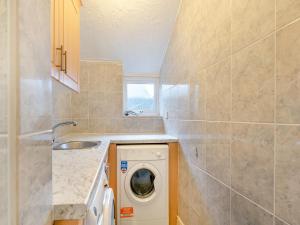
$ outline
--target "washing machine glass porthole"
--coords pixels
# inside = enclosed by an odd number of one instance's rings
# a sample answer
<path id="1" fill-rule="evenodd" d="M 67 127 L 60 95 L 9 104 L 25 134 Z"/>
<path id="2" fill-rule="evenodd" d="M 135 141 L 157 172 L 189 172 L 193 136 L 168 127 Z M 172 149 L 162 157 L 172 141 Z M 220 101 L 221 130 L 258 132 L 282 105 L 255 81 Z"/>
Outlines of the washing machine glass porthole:
<path id="1" fill-rule="evenodd" d="M 136 196 L 140 198 L 147 198 L 152 195 L 155 190 L 154 182 L 155 178 L 155 176 L 153 172 L 148 169 L 143 168 L 143 169 L 136 170 L 132 176 L 130 181 L 131 189 Z"/>

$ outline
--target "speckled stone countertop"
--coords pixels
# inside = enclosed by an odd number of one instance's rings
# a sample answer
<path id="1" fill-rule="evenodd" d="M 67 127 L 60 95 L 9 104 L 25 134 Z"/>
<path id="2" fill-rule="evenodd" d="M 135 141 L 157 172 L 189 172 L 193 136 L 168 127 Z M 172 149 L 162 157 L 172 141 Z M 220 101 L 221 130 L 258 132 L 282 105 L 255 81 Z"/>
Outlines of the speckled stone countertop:
<path id="1" fill-rule="evenodd" d="M 62 141 L 101 141 L 101 145 L 97 147 L 86 150 L 57 151 L 53 151 L 52 158 L 53 188 L 53 194 L 54 220 L 67 220 L 84 219 L 92 197 L 97 184 L 99 173 L 105 162 L 110 143 L 123 144 L 131 144 L 135 143 L 139 144 L 156 143 L 163 143 L 178 142 L 177 138 L 167 135 L 139 135 L 141 134 L 133 135 L 110 135 L 88 134 L 71 134 L 62 138 Z"/>

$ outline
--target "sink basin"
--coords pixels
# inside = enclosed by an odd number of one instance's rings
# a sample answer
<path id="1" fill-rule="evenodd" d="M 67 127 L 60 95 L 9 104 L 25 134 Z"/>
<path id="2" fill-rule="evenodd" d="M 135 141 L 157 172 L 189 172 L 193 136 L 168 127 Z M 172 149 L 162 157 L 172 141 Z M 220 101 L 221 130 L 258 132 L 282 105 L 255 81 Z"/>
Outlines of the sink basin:
<path id="1" fill-rule="evenodd" d="M 66 150 L 83 149 L 87 149 L 98 146 L 102 143 L 101 142 L 85 141 L 69 141 L 71 142 L 67 142 L 54 145 L 53 150 Z"/>

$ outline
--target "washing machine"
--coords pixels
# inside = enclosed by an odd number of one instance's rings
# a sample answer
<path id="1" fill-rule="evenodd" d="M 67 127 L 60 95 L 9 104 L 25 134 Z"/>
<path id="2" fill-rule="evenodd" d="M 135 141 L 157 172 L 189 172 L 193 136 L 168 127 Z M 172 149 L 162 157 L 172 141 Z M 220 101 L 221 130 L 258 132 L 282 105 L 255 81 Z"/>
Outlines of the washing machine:
<path id="1" fill-rule="evenodd" d="M 86 218 L 85 223 L 85 225 L 115 225 L 114 212 L 114 194 L 112 188 L 109 187 L 108 178 L 104 168 L 102 168 L 101 171 L 98 184 L 93 199 L 90 204 L 88 209 Z"/>
<path id="2" fill-rule="evenodd" d="M 169 221 L 168 194 L 168 145 L 162 144 L 148 144 L 146 145 L 118 145 L 117 149 L 118 165 L 118 208 L 117 216 L 118 220 L 118 225 L 168 225 Z"/>

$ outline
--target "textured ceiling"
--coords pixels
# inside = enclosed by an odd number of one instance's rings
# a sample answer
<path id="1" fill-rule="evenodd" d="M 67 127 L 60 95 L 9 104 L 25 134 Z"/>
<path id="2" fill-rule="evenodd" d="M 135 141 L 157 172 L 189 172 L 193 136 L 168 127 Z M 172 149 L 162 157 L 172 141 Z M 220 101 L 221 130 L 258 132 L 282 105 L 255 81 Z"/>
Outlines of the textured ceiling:
<path id="1" fill-rule="evenodd" d="M 123 63 L 125 74 L 143 73 L 158 73 L 160 69 L 169 40 L 172 32 L 180 2 L 180 0 L 85 0 L 81 13 L 81 59 L 119 60 Z"/>

